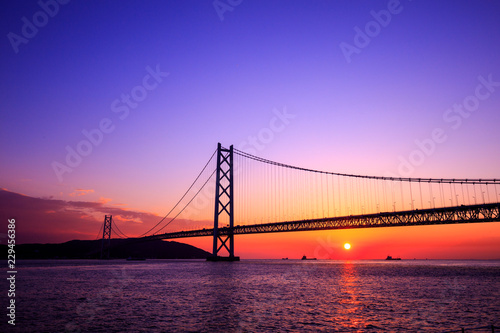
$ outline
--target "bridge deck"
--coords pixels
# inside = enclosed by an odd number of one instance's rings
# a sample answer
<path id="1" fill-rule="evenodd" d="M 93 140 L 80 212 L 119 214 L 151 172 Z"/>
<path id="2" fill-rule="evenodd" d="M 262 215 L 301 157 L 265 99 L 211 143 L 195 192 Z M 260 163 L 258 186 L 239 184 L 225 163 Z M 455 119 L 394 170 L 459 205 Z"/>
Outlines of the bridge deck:
<path id="1" fill-rule="evenodd" d="M 299 231 L 326 230 L 402 226 L 470 223 L 493 222 L 500 222 L 500 203 L 448 207 L 431 209 L 406 211 L 337 217 L 272 223 L 249 225 L 240 225 L 236 226 L 232 229 L 233 234 L 246 234 Z M 205 229 L 167 233 L 144 237 L 143 240 L 158 239 L 166 239 L 209 236 L 213 236 L 213 228 Z M 228 235 L 231 231 L 229 227 L 219 228 L 219 235 Z"/>

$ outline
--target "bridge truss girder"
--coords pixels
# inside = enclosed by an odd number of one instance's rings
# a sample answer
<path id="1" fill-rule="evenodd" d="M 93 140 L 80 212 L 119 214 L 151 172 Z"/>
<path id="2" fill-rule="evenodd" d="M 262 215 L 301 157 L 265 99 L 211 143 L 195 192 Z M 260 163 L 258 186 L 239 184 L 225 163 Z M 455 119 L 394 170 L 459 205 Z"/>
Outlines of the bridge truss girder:
<path id="1" fill-rule="evenodd" d="M 296 231 L 321 230 L 360 228 L 385 227 L 421 225 L 453 224 L 458 223 L 500 222 L 500 203 L 468 206 L 449 207 L 432 209 L 386 213 L 338 217 L 309 220 L 295 221 L 235 227 L 234 234 L 260 233 Z"/>
<path id="2" fill-rule="evenodd" d="M 496 222 L 500 222 L 500 203 L 492 203 L 488 204 L 448 207 L 431 209 L 361 215 L 284 222 L 238 226 L 232 227 L 218 228 L 217 233 L 218 237 L 239 234 L 246 234 L 301 231 L 326 230 L 383 227 L 429 225 L 469 223 Z M 155 235 L 148 238 L 156 239 L 164 239 L 209 236 L 214 236 L 214 229 L 203 229 L 201 230 L 185 231 Z"/>

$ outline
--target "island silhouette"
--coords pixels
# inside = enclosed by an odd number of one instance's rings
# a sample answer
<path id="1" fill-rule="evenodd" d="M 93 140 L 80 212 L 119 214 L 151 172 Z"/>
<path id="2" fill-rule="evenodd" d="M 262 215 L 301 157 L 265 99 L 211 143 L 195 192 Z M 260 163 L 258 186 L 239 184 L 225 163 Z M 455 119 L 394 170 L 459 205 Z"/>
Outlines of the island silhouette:
<path id="1" fill-rule="evenodd" d="M 205 259 L 212 254 L 196 247 L 186 244 L 173 241 L 167 241 L 157 240 L 145 242 L 138 242 L 131 239 L 111 239 L 110 259 L 144 258 L 151 259 Z M 102 240 L 73 240 L 64 243 L 54 244 L 16 244 L 16 259 L 100 259 Z M 0 249 L 3 258 L 6 259 L 7 249 L 7 245 L 1 244 Z"/>

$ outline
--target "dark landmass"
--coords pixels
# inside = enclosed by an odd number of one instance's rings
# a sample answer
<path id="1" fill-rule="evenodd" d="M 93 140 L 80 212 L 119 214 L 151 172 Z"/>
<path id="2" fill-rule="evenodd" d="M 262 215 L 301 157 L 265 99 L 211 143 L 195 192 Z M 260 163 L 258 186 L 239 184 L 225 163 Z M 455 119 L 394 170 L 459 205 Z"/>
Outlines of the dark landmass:
<path id="1" fill-rule="evenodd" d="M 110 258 L 116 259 L 137 258 L 160 259 L 204 259 L 211 255 L 210 253 L 190 245 L 185 244 L 172 241 L 165 241 L 159 240 L 144 242 L 139 242 L 133 239 L 111 239 Z M 15 259 L 96 259 L 100 258 L 102 240 L 75 240 L 59 244 L 25 244 L 15 245 Z M 0 251 L 2 259 L 7 259 L 8 250 L 6 245 L 0 245 Z"/>

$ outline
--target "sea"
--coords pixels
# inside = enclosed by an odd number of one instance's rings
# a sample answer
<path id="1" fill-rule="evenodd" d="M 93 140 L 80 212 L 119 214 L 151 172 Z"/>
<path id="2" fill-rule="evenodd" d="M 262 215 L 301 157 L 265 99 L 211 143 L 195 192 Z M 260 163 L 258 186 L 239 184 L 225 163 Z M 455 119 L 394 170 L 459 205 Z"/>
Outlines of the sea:
<path id="1" fill-rule="evenodd" d="M 462 332 L 492 332 L 491 325 L 500 326 L 500 260 L 405 260 L 397 261 L 375 260 L 344 261 L 332 260 L 242 260 L 238 262 L 207 262 L 203 260 L 155 260 L 137 261 L 115 260 L 18 260 L 15 287 L 15 326 L 8 324 L 7 293 L 8 281 L 4 278 L 1 284 L 3 316 L 0 332 Z"/>

